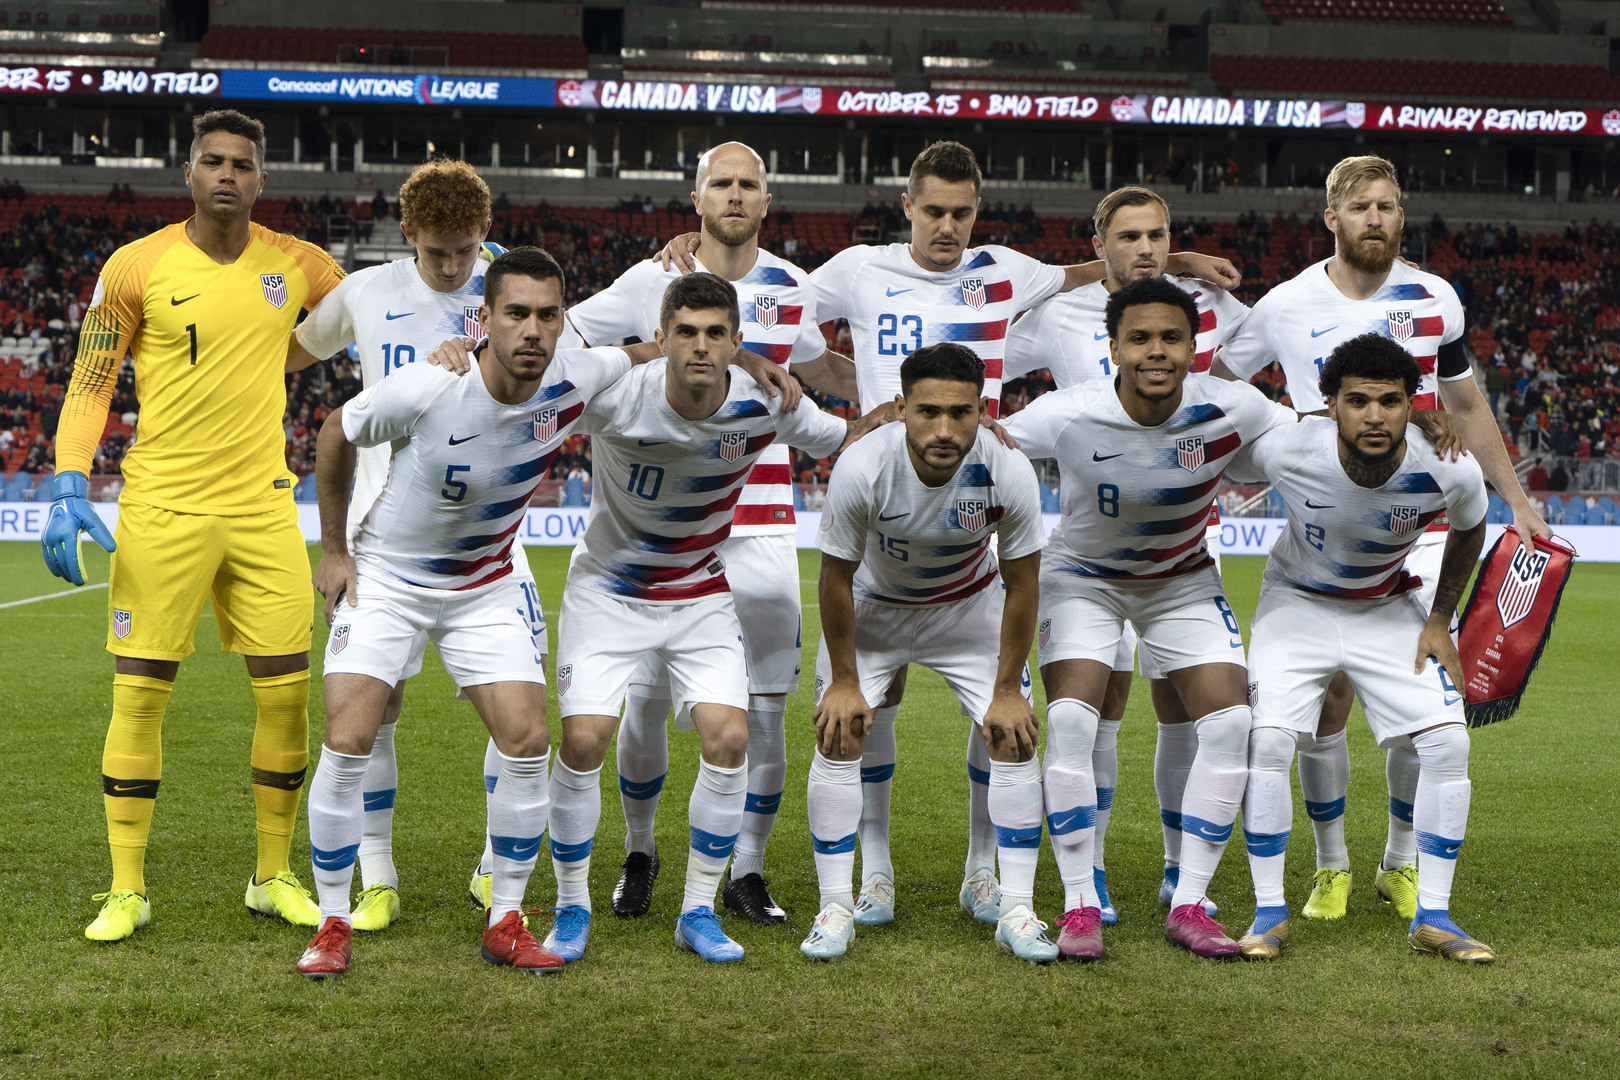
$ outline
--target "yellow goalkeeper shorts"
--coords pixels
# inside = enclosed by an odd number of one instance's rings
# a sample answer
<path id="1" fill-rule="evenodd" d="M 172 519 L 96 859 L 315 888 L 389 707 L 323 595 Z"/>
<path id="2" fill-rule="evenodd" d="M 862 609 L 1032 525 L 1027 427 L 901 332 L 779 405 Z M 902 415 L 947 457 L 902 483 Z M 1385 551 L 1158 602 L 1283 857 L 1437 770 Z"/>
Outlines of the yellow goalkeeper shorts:
<path id="1" fill-rule="evenodd" d="M 127 500 L 121 502 L 110 572 L 108 650 L 116 655 L 155 660 L 180 660 L 194 652 L 195 631 L 208 597 L 212 597 L 223 650 L 257 656 L 292 655 L 310 648 L 313 610 L 311 570 L 294 503 L 261 514 L 226 516 L 181 513 Z"/>

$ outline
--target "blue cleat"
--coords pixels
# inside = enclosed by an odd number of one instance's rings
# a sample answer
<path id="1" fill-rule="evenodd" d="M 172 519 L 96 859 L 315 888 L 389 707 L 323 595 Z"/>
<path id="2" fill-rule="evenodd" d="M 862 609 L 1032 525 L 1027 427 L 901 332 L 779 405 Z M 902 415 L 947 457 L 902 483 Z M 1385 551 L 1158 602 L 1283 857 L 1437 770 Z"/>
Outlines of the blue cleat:
<path id="1" fill-rule="evenodd" d="M 676 922 L 674 935 L 677 948 L 697 954 L 703 960 L 714 962 L 730 962 L 739 961 L 745 956 L 742 946 L 728 937 L 721 927 L 719 918 L 711 907 L 699 907 L 681 915 Z"/>
<path id="2" fill-rule="evenodd" d="M 1094 884 L 1098 894 L 1102 925 L 1115 925 L 1118 921 L 1118 911 L 1112 904 L 1107 888 L 1105 877 L 1105 869 L 1101 867 L 1094 867 Z"/>
<path id="3" fill-rule="evenodd" d="M 1164 869 L 1164 876 L 1158 896 L 1160 905 L 1164 907 L 1170 907 L 1175 890 L 1179 883 L 1179 865 L 1167 865 Z M 1205 896 L 1203 903 L 1205 914 L 1212 919 L 1217 914 L 1218 908 L 1214 901 Z"/>
<path id="4" fill-rule="evenodd" d="M 582 906 L 566 906 L 552 909 L 557 916 L 543 943 L 543 948 L 563 958 L 565 962 L 574 962 L 583 958 L 590 933 L 591 912 Z"/>
<path id="5" fill-rule="evenodd" d="M 959 903 L 962 909 L 972 915 L 976 921 L 994 925 L 1000 921 L 1001 891 L 993 870 L 982 866 L 965 880 L 959 892 Z"/>

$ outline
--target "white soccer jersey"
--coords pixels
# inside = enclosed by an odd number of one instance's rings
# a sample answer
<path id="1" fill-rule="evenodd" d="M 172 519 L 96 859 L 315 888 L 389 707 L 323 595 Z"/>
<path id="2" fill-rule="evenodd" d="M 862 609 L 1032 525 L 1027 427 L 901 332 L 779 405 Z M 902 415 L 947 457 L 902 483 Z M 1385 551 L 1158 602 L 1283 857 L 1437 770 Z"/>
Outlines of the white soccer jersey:
<path id="1" fill-rule="evenodd" d="M 1011 249 L 995 245 L 966 249 L 956 269 L 940 272 L 925 270 L 916 263 L 907 244 L 848 247 L 809 275 L 816 294 L 817 318 L 823 321 L 845 318 L 850 324 L 862 413 L 893 400 L 900 391 L 900 367 L 905 358 L 922 347 L 950 341 L 971 348 L 985 363 L 985 395 L 990 400 L 992 417 L 998 413 L 1007 332 L 1013 316 L 1046 300 L 1064 287 L 1064 268 L 1047 265 Z"/>
<path id="2" fill-rule="evenodd" d="M 1028 460 L 981 428 L 953 479 L 938 487 L 928 487 L 918 478 L 907 449 L 904 425 L 895 422 L 861 438 L 840 456 L 829 482 L 827 503 L 817 540 L 820 550 L 837 558 L 861 562 L 853 582 L 855 598 L 896 606 L 941 605 L 968 597 L 999 580 L 997 554 L 991 548 L 992 536 L 1000 535 L 999 558 L 1016 559 L 1040 550 L 1044 539 L 1038 482 Z"/>
<path id="3" fill-rule="evenodd" d="M 1055 296 L 1023 315 L 1013 325 L 1007 337 L 1003 378 L 1009 379 L 1046 367 L 1059 389 L 1090 379 L 1115 375 L 1105 320 L 1105 306 L 1111 294 L 1100 281 Z M 1204 372 L 1209 368 L 1216 349 L 1230 340 L 1249 316 L 1249 309 L 1228 293 L 1196 278 L 1166 275 L 1168 279 L 1190 295 L 1197 304 L 1200 314 L 1192 372 Z"/>
<path id="4" fill-rule="evenodd" d="M 1004 423 L 1029 458 L 1055 457 L 1061 474 L 1061 517 L 1048 542 L 1046 560 L 1051 566 L 1083 576 L 1116 579 L 1150 579 L 1183 574 L 1210 563 L 1205 528 L 1216 491 L 1229 460 L 1239 448 L 1272 428 L 1296 422 L 1296 414 L 1247 385 L 1194 374 L 1183 383 L 1181 407 L 1163 424 L 1147 429 L 1129 418 L 1119 400 L 1112 380 L 1093 380 L 1040 396 Z"/>
<path id="5" fill-rule="evenodd" d="M 608 592 L 627 602 L 678 603 L 729 590 L 722 559 L 715 551 L 731 532 L 733 509 L 760 453 L 777 440 L 804 449 L 821 458 L 836 451 L 846 436 L 847 422 L 816 409 L 800 408 L 788 413 L 740 368 L 731 367 L 726 402 L 706 420 L 683 419 L 667 402 L 665 381 L 667 360 L 661 358 L 640 367 L 590 403 L 584 427 L 592 436 L 595 484 L 591 515 L 583 546 L 570 571 L 569 583 Z"/>
<path id="6" fill-rule="evenodd" d="M 553 357 L 534 396 L 520 405 L 505 405 L 492 398 L 478 369 L 460 377 L 430 364 L 408 365 L 363 391 L 343 407 L 344 433 L 359 447 L 392 444 L 393 458 L 384 492 L 365 517 L 354 543 L 355 558 L 363 567 L 417 586 L 449 590 L 473 589 L 511 573 L 513 541 L 535 490 L 592 398 L 630 369 L 630 359 L 622 350 L 608 348 L 562 352 Z"/>
<path id="7" fill-rule="evenodd" d="M 1464 312 L 1454 289 L 1444 279 L 1395 261 L 1383 286 L 1373 296 L 1361 301 L 1346 297 L 1326 274 L 1330 258 L 1315 264 L 1270 291 L 1257 304 L 1243 328 L 1224 348 L 1219 359 L 1234 375 L 1245 381 L 1273 361 L 1281 362 L 1294 408 L 1302 413 L 1324 412 L 1328 406 L 1318 387 L 1321 368 L 1335 346 L 1351 338 L 1371 332 L 1395 341 L 1414 355 L 1423 376 L 1413 406 L 1420 409 L 1438 408 L 1438 380 L 1450 381 L 1472 376 L 1465 358 L 1453 357 L 1451 370 L 1437 370 L 1440 346 L 1459 340 L 1465 332 Z"/>
<path id="8" fill-rule="evenodd" d="M 296 328 L 298 344 L 315 357 L 330 357 L 353 342 L 357 347 L 363 386 L 371 387 L 392 372 L 429 354 L 435 346 L 453 336 L 481 337 L 479 316 L 487 262 L 476 260 L 471 278 L 459 289 L 448 293 L 437 292 L 421 280 L 414 257 L 360 270 L 344 279 Z M 379 444 L 359 451 L 348 516 L 349 542 L 352 548 L 359 526 L 381 492 L 388 473 L 390 448 Z"/>
<path id="9" fill-rule="evenodd" d="M 815 299 L 806 271 L 761 249 L 752 270 L 733 284 L 738 294 L 743 347 L 783 367 L 820 358 L 826 347 L 815 313 Z M 586 343 L 599 344 L 634 336 L 650 342 L 658 326 L 662 299 L 668 284 L 683 275 L 675 267 L 666 272 L 657 258 L 633 266 L 607 289 L 568 309 L 568 320 Z M 786 445 L 774 444 L 761 454 L 734 510 L 732 536 L 792 534 L 796 531 L 790 455 Z"/>
<path id="10" fill-rule="evenodd" d="M 1239 451 L 1229 470 L 1235 475 L 1259 475 L 1276 485 L 1289 509 L 1286 528 L 1269 555 L 1263 578 L 1310 592 L 1352 599 L 1379 599 L 1419 586 L 1403 567 L 1407 554 L 1430 523 L 1445 515 L 1459 528 L 1473 528 L 1484 518 L 1488 501 L 1481 470 L 1473 456 L 1453 462 L 1438 456 L 1416 426 L 1407 426 L 1404 461 L 1387 482 L 1377 489 L 1362 488 L 1348 478 L 1339 458 L 1337 424 L 1328 418 L 1308 417 L 1297 425 L 1272 431 Z"/>

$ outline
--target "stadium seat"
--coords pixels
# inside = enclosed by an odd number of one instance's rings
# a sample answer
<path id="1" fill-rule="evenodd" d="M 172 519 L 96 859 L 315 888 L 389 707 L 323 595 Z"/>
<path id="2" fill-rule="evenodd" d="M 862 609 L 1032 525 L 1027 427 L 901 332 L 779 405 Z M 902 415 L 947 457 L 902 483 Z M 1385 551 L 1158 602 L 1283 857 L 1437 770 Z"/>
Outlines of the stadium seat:
<path id="1" fill-rule="evenodd" d="M 1583 525 L 1587 523 L 1587 505 L 1585 499 L 1577 495 L 1569 498 L 1564 514 L 1563 523 L 1567 525 Z"/>
<path id="2" fill-rule="evenodd" d="M 1550 524 L 1565 524 L 1566 505 L 1563 499 L 1556 495 L 1552 495 L 1547 498 L 1545 520 Z"/>
<path id="3" fill-rule="evenodd" d="M 8 502 L 25 502 L 34 479 L 29 474 L 19 471 L 5 484 L 3 499 Z"/>
<path id="4" fill-rule="evenodd" d="M 1587 524 L 1614 526 L 1617 522 L 1617 509 L 1615 501 L 1607 495 L 1599 498 L 1593 511 L 1588 514 Z"/>
<path id="5" fill-rule="evenodd" d="M 317 501 L 317 493 L 314 473 L 312 472 L 301 477 L 294 489 L 294 498 L 296 502 L 312 503 Z"/>
<path id="6" fill-rule="evenodd" d="M 53 491 L 54 470 L 47 470 L 38 474 L 35 478 L 36 485 L 34 489 L 33 501 L 37 503 L 48 503 L 52 501 Z"/>
<path id="7" fill-rule="evenodd" d="M 1503 524 L 1511 522 L 1511 514 L 1504 500 L 1497 494 L 1493 492 L 1488 495 L 1488 506 L 1486 520 L 1487 524 Z"/>

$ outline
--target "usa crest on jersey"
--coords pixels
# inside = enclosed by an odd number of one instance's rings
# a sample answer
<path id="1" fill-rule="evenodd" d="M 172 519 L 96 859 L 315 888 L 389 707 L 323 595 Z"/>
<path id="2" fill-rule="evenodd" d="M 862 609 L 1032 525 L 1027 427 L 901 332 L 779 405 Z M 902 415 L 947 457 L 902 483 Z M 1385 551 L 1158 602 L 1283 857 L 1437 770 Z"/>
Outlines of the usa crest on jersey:
<path id="1" fill-rule="evenodd" d="M 759 294 L 754 298 L 754 317 L 759 326 L 764 329 L 769 329 L 777 325 L 779 314 L 778 298 L 773 295 Z"/>
<path id="2" fill-rule="evenodd" d="M 1391 508 L 1390 515 L 1390 531 L 1398 535 L 1408 535 L 1420 527 L 1420 507 L 1398 505 Z"/>
<path id="3" fill-rule="evenodd" d="M 120 639 L 127 637 L 130 631 L 132 622 L 131 612 L 115 608 L 112 615 L 112 629 L 115 636 Z"/>
<path id="4" fill-rule="evenodd" d="M 981 309 L 986 301 L 986 294 L 983 277 L 964 279 L 961 285 L 962 297 L 965 304 L 976 310 Z"/>
<path id="5" fill-rule="evenodd" d="M 558 685 L 558 691 L 559 695 L 567 693 L 571 687 L 572 667 L 571 663 L 563 665 L 559 665 L 557 669 Z"/>
<path id="6" fill-rule="evenodd" d="M 1412 310 L 1401 310 L 1388 313 L 1390 335 L 1396 342 L 1404 342 L 1412 336 L 1415 326 Z"/>
<path id="7" fill-rule="evenodd" d="M 475 339 L 483 337 L 484 333 L 480 315 L 481 306 L 463 306 L 463 335 Z"/>
<path id="8" fill-rule="evenodd" d="M 1540 551 L 1526 552 L 1521 545 L 1513 558 L 1510 569 L 1497 593 L 1496 603 L 1504 630 L 1527 617 L 1534 605 L 1549 559 L 1548 555 Z"/>
<path id="9" fill-rule="evenodd" d="M 281 274 L 266 274 L 261 276 L 261 284 L 264 296 L 267 302 L 277 309 L 282 308 L 286 302 L 288 297 L 285 276 Z"/>
<path id="10" fill-rule="evenodd" d="M 747 432 L 739 431 L 722 433 L 719 442 L 719 457 L 728 463 L 737 461 L 743 454 L 746 448 Z"/>
<path id="11" fill-rule="evenodd" d="M 334 654 L 342 652 L 345 648 L 349 638 L 350 624 L 341 624 L 333 628 L 330 639 L 329 646 L 330 651 Z"/>
<path id="12" fill-rule="evenodd" d="M 1193 471 L 1199 468 L 1205 461 L 1205 450 L 1203 436 L 1193 436 L 1177 440 L 1177 462 L 1179 466 L 1189 471 Z"/>
<path id="13" fill-rule="evenodd" d="M 1044 648 L 1050 644 L 1052 625 L 1052 620 L 1048 618 L 1041 621 L 1039 625 L 1039 645 Z"/>
<path id="14" fill-rule="evenodd" d="M 536 441 L 547 442 L 556 435 L 558 426 L 558 408 L 553 406 L 533 414 L 533 436 Z"/>
<path id="15" fill-rule="evenodd" d="M 956 512 L 958 524 L 961 528 L 967 531 L 977 531 L 985 527 L 987 520 L 987 501 L 983 499 L 959 499 L 956 504 Z"/>

